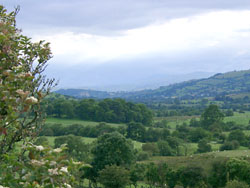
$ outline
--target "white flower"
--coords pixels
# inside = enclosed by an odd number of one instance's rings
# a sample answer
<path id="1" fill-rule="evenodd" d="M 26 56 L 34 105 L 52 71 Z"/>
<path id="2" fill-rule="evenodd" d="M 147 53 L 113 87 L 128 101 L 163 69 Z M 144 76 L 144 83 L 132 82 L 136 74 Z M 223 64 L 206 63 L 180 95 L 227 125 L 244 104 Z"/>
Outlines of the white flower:
<path id="1" fill-rule="evenodd" d="M 58 153 L 59 153 L 63 150 L 61 148 L 57 148 L 53 150 L 53 152 Z"/>
<path id="2" fill-rule="evenodd" d="M 82 162 L 79 162 L 73 161 L 73 164 L 78 165 L 82 164 Z"/>
<path id="3" fill-rule="evenodd" d="M 9 187 L 5 187 L 1 185 L 0 185 L 0 188 L 7 188 Z M 71 187 L 71 186 L 70 185 L 70 187 Z"/>
<path id="4" fill-rule="evenodd" d="M 64 183 L 65 187 L 67 188 L 71 188 L 71 185 L 70 185 L 66 183 Z"/>
<path id="5" fill-rule="evenodd" d="M 59 170 L 62 172 L 68 173 L 68 171 L 67 167 L 63 167 Z"/>
<path id="6" fill-rule="evenodd" d="M 56 165 L 57 164 L 56 161 L 51 161 L 50 164 L 52 166 Z"/>
<path id="7" fill-rule="evenodd" d="M 58 170 L 58 168 L 54 168 L 56 169 L 48 169 L 48 172 L 52 175 L 59 175 Z"/>
<path id="8" fill-rule="evenodd" d="M 35 149 L 39 151 L 43 151 L 44 149 L 44 147 L 40 145 L 39 146 L 35 146 Z"/>
<path id="9" fill-rule="evenodd" d="M 38 99 L 32 96 L 27 98 L 26 98 L 25 102 L 29 104 L 34 104 L 38 103 Z"/>
<path id="10" fill-rule="evenodd" d="M 20 95 L 24 95 L 25 94 L 23 90 L 21 89 L 17 89 L 16 92 L 17 93 Z"/>
<path id="11" fill-rule="evenodd" d="M 36 166 L 41 166 L 45 164 L 45 162 L 32 159 L 30 163 Z"/>

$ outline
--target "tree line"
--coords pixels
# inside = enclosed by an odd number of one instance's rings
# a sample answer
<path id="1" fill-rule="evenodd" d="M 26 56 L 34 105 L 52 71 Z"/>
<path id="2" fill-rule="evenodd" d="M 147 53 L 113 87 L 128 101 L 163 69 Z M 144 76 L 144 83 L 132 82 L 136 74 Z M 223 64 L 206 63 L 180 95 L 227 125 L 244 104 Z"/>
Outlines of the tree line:
<path id="1" fill-rule="evenodd" d="M 75 100 L 63 98 L 48 98 L 44 103 L 44 109 L 48 116 L 48 117 L 67 118 L 71 119 L 75 118 L 92 121 L 103 122 L 118 123 L 139 122 L 145 125 L 151 125 L 153 118 L 153 114 L 151 110 L 147 108 L 144 104 L 136 104 L 131 102 L 127 102 L 122 99 L 106 99 L 99 101 L 93 99 L 89 99 Z"/>

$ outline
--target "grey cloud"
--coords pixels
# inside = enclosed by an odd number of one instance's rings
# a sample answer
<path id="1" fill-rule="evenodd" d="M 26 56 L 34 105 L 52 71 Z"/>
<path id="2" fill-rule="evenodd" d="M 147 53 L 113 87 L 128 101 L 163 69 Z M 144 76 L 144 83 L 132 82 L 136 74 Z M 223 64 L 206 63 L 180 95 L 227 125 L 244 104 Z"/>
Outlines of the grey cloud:
<path id="1" fill-rule="evenodd" d="M 68 28 L 81 32 L 93 33 L 102 35 L 115 34 L 115 33 L 119 34 L 120 31 L 144 26 L 155 22 L 156 21 L 162 21 L 167 19 L 186 16 L 199 13 L 206 11 L 225 9 L 250 9 L 250 4 L 249 0 L 213 0 L 209 1 L 193 0 L 123 0 L 76 0 L 72 1 L 66 0 L 21 0 L 4 0 L 2 3 L 10 9 L 19 4 L 21 7 L 21 11 L 18 17 L 20 25 L 25 28 L 40 30 L 40 29 L 49 28 L 67 29 Z"/>

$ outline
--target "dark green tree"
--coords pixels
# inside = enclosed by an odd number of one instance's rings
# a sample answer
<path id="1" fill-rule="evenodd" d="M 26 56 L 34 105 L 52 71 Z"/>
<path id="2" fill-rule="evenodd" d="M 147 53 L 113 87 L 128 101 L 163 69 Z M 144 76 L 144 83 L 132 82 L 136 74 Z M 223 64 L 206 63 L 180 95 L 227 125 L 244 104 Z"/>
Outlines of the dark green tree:
<path id="1" fill-rule="evenodd" d="M 66 136 L 57 137 L 54 142 L 55 148 L 59 148 L 61 145 L 66 144 L 67 144 L 67 151 L 70 156 L 78 160 L 83 161 L 88 161 L 89 153 L 89 149 L 87 145 L 83 143 L 82 138 L 78 136 L 70 135 Z"/>
<path id="2" fill-rule="evenodd" d="M 117 132 L 112 132 L 114 133 L 108 133 L 101 136 L 97 139 L 97 141 L 96 145 L 92 151 L 92 153 L 94 156 L 92 165 L 95 170 L 97 171 L 102 170 L 105 166 L 110 165 L 125 166 L 129 166 L 134 162 L 135 158 L 135 154 L 132 142 L 128 140 L 123 136 Z"/>
<path id="3" fill-rule="evenodd" d="M 99 176 L 98 181 L 106 188 L 124 188 L 130 183 L 129 172 L 129 171 L 125 169 L 126 168 L 119 166 L 113 165 L 111 166 L 107 166 L 99 172 Z"/>
<path id="4" fill-rule="evenodd" d="M 249 184 L 250 186 L 250 163 L 248 161 L 239 159 L 234 159 L 234 158 L 227 161 L 226 166 L 227 171 L 229 175 L 229 179 L 232 180 L 238 180 L 243 181 Z"/>
<path id="5" fill-rule="evenodd" d="M 240 145 L 244 146 L 248 146 L 249 142 L 246 137 L 246 136 L 242 130 L 234 130 L 232 131 L 231 131 L 228 137 L 228 141 L 232 141 L 235 140 L 239 142 L 240 144 Z"/>
<path id="6" fill-rule="evenodd" d="M 199 187 L 206 182 L 206 178 L 204 174 L 203 169 L 199 167 L 187 166 L 189 167 L 182 168 L 184 169 L 179 169 L 179 179 L 184 188 L 190 187 L 194 188 L 197 187 L 197 188 Z"/>
<path id="7" fill-rule="evenodd" d="M 209 139 L 211 136 L 211 134 L 207 131 L 200 127 L 192 129 L 189 133 L 189 140 L 193 142 L 199 142 L 201 140 L 205 138 Z"/>
<path id="8" fill-rule="evenodd" d="M 236 181 L 238 180 L 232 180 L 234 181 L 230 181 L 227 183 L 225 188 L 250 188 L 250 186 L 244 182 Z"/>
<path id="9" fill-rule="evenodd" d="M 136 188 L 138 184 L 138 181 L 143 181 L 145 176 L 145 165 L 143 164 L 136 164 L 131 168 L 130 173 L 130 181 L 132 185 Z"/>
<path id="10" fill-rule="evenodd" d="M 223 187 L 226 185 L 227 180 L 227 176 L 226 161 L 224 160 L 219 160 L 214 162 L 213 162 L 211 171 L 209 173 L 208 181 L 210 185 L 214 188 Z"/>
<path id="11" fill-rule="evenodd" d="M 212 151 L 212 147 L 211 146 L 206 139 L 203 139 L 199 141 L 198 146 L 197 153 L 201 153 L 210 152 Z"/>
<path id="12" fill-rule="evenodd" d="M 145 137 L 146 130 L 144 126 L 140 123 L 139 123 L 132 122 L 128 124 L 127 127 L 127 138 L 131 138 L 131 139 L 143 142 Z"/>
<path id="13" fill-rule="evenodd" d="M 147 182 L 150 186 L 151 187 L 157 183 L 158 181 L 159 183 L 158 169 L 157 165 L 153 163 L 149 163 L 151 164 L 148 164 L 146 172 L 146 178 Z"/>
<path id="14" fill-rule="evenodd" d="M 169 145 L 167 141 L 158 141 L 157 144 L 159 150 L 159 154 L 162 156 L 172 156 L 174 154 L 173 150 Z"/>
<path id="15" fill-rule="evenodd" d="M 224 115 L 220 110 L 217 105 L 211 104 L 213 105 L 209 105 L 209 107 L 205 109 L 205 110 L 201 117 L 201 124 L 204 128 L 208 129 L 209 127 L 210 126 L 215 123 L 218 122 L 222 121 L 224 117 Z"/>

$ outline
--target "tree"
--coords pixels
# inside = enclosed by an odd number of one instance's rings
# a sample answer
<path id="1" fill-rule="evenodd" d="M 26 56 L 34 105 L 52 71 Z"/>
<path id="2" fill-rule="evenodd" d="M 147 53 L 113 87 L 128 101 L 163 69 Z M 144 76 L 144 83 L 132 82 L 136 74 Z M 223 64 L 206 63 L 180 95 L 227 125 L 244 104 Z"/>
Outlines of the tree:
<path id="1" fill-rule="evenodd" d="M 211 152 L 212 150 L 212 148 L 210 144 L 209 145 L 206 139 L 202 139 L 200 142 L 199 140 L 197 152 L 200 153 Z"/>
<path id="2" fill-rule="evenodd" d="M 151 163 L 147 165 L 146 175 L 146 179 L 147 181 L 150 186 L 151 187 L 156 184 L 159 180 L 158 171 L 157 165 L 153 163 Z"/>
<path id="3" fill-rule="evenodd" d="M 243 182 L 238 181 L 236 180 L 232 180 L 234 181 L 230 181 L 227 183 L 225 188 L 250 188 L 250 186 Z"/>
<path id="4" fill-rule="evenodd" d="M 97 143 L 95 147 L 92 151 L 92 152 L 94 156 L 92 165 L 95 170 L 97 171 L 101 170 L 106 167 L 104 166 L 111 165 L 124 166 L 128 166 L 132 164 L 135 158 L 134 147 L 133 149 L 133 144 L 120 134 L 116 132 L 112 132 L 114 133 L 108 133 L 101 136 L 97 139 Z"/>
<path id="5" fill-rule="evenodd" d="M 226 164 L 226 168 L 229 175 L 229 179 L 231 180 L 235 180 L 236 179 L 241 181 L 245 181 L 246 183 L 250 184 L 250 164 L 249 162 L 245 160 L 236 159 L 232 158 L 234 159 L 230 159 Z"/>
<path id="6" fill-rule="evenodd" d="M 198 142 L 203 139 L 205 138 L 209 138 L 211 136 L 209 132 L 200 127 L 194 129 L 192 129 L 189 134 L 189 139 L 193 142 Z"/>
<path id="7" fill-rule="evenodd" d="M 69 187 L 74 186 L 74 170 L 75 165 L 72 160 L 65 160 L 63 148 L 52 149 L 48 146 L 36 145 L 32 143 L 37 136 L 43 124 L 44 116 L 40 105 L 43 98 L 47 95 L 54 84 L 54 80 L 46 79 L 43 73 L 47 65 L 47 61 L 51 58 L 51 52 L 48 44 L 43 41 L 36 43 L 32 43 L 31 39 L 21 34 L 20 30 L 16 28 L 16 16 L 19 9 L 9 13 L 4 7 L 0 5 L 0 171 L 1 183 L 0 187 L 22 187 L 26 188 L 33 187 Z M 22 149 L 14 148 L 17 142 L 22 143 Z"/>
<path id="8" fill-rule="evenodd" d="M 186 167 L 184 168 L 179 170 L 179 179 L 182 184 L 184 188 L 191 187 L 201 187 L 201 186 L 206 180 L 204 173 L 202 168 L 198 167 Z"/>
<path id="9" fill-rule="evenodd" d="M 180 154 L 179 147 L 180 143 L 181 145 L 181 139 L 177 138 L 178 137 L 168 136 L 166 139 L 166 140 L 171 148 L 172 148 L 175 155 L 179 155 Z"/>
<path id="10" fill-rule="evenodd" d="M 223 120 L 224 116 L 224 115 L 220 110 L 217 105 L 211 104 L 213 105 L 209 105 L 209 107 L 205 109 L 205 110 L 201 117 L 201 123 L 204 128 L 208 129 L 210 125 L 211 125 L 217 122 L 221 122 Z"/>
<path id="11" fill-rule="evenodd" d="M 66 144 L 67 148 L 67 152 L 71 157 L 80 161 L 86 161 L 88 160 L 89 150 L 87 145 L 83 143 L 81 137 L 72 135 L 67 135 L 69 136 L 64 136 L 58 137 L 54 140 L 54 144 L 56 148 L 60 147 L 61 145 Z"/>
<path id="12" fill-rule="evenodd" d="M 27 142 L 31 140 L 36 136 L 38 131 L 41 127 L 45 115 L 40 110 L 40 102 L 50 90 L 53 85 L 54 80 L 46 79 L 44 75 L 42 74 L 47 65 L 47 61 L 51 58 L 51 52 L 48 43 L 41 41 L 37 43 L 32 43 L 31 39 L 21 34 L 20 30 L 16 29 L 16 23 L 15 18 L 19 9 L 16 10 L 8 14 L 6 9 L 2 6 L 0 6 L 0 74 L 0 134 L 0 156 L 7 153 L 12 150 L 16 142 L 22 141 Z"/>
<path id="13" fill-rule="evenodd" d="M 239 130 L 235 130 L 231 131 L 228 137 L 228 141 L 233 141 L 235 140 L 239 142 L 240 144 L 241 145 L 246 146 L 248 145 L 248 141 L 243 131 Z"/>
<path id="14" fill-rule="evenodd" d="M 99 176 L 98 181 L 106 188 L 123 188 L 127 186 L 125 185 L 128 185 L 130 181 L 129 178 L 129 171 L 125 169 L 126 168 L 119 166 L 114 165 L 110 166 L 107 166 L 99 172 Z"/>
<path id="15" fill-rule="evenodd" d="M 145 134 L 146 130 L 144 126 L 140 123 L 138 123 L 132 122 L 128 124 L 127 129 L 127 138 L 130 138 L 134 140 L 140 141 L 144 141 Z"/>
<path id="16" fill-rule="evenodd" d="M 178 173 L 170 168 L 169 168 L 166 174 L 166 182 L 169 187 L 170 188 L 174 188 L 177 184 L 179 180 Z"/>
<path id="17" fill-rule="evenodd" d="M 137 185 L 138 181 L 142 181 L 144 180 L 145 172 L 145 165 L 141 164 L 137 163 L 139 164 L 135 164 L 130 171 L 130 179 L 132 186 L 133 184 L 135 188 L 137 187 Z"/>
<path id="18" fill-rule="evenodd" d="M 234 141 L 227 141 L 222 145 L 220 147 L 220 151 L 229 150 L 234 150 L 238 148 L 239 148 L 240 145 L 238 141 L 236 140 L 232 140 Z"/>
<path id="19" fill-rule="evenodd" d="M 170 156 L 174 154 L 172 153 L 174 153 L 172 149 L 169 145 L 167 141 L 159 141 L 158 140 L 157 145 L 159 149 L 159 152 L 161 156 Z"/>
<path id="20" fill-rule="evenodd" d="M 219 160 L 217 161 L 216 161 L 212 164 L 212 168 L 209 174 L 208 181 L 210 185 L 214 188 L 223 187 L 226 185 L 227 179 L 226 160 Z"/>
<path id="21" fill-rule="evenodd" d="M 151 155 L 158 155 L 159 153 L 159 149 L 156 143 L 152 142 L 154 143 L 146 143 L 142 145 L 142 150 L 149 153 Z"/>

